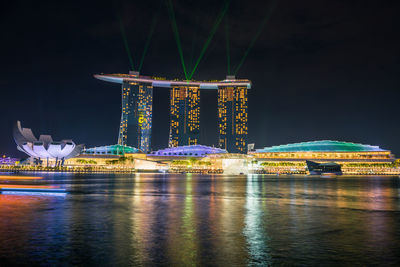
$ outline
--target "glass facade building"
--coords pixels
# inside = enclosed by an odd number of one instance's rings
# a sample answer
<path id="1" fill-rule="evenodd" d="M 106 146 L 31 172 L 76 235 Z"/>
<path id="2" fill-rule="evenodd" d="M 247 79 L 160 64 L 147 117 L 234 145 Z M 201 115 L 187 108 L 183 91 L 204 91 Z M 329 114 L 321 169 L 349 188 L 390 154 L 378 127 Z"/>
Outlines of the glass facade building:
<path id="1" fill-rule="evenodd" d="M 340 166 L 341 172 L 345 175 L 398 175 L 400 171 L 399 165 L 396 161 L 395 157 L 390 151 L 377 146 L 348 142 L 329 140 L 321 140 L 317 141 L 313 141 L 266 147 L 248 153 L 257 161 L 257 166 L 261 168 L 256 171 L 261 173 L 300 174 L 307 174 L 306 166 L 310 174 L 319 174 L 318 171 L 313 173 L 313 168 L 305 162 L 312 161 L 319 164 L 318 169 L 328 166 L 330 168 L 333 163 Z"/>
<path id="2" fill-rule="evenodd" d="M 191 145 L 195 145 L 199 143 L 200 123 L 200 88 L 195 86 L 172 86 L 170 93 L 170 124 L 169 147 L 174 147 Z"/>
<path id="3" fill-rule="evenodd" d="M 147 156 L 154 156 L 175 157 L 203 157 L 214 154 L 223 154 L 227 153 L 227 151 L 219 148 L 206 146 L 202 145 L 191 145 L 187 146 L 184 146 L 174 147 L 163 149 L 156 151 L 154 151 L 150 154 Z"/>
<path id="4" fill-rule="evenodd" d="M 219 135 L 219 147 L 226 150 L 230 153 L 246 153 L 247 151 L 248 116 L 248 107 L 247 86 L 237 86 L 227 85 L 227 86 L 218 86 L 218 113 Z"/>
<path id="5" fill-rule="evenodd" d="M 322 140 L 318 141 L 313 141 L 267 147 L 260 149 L 256 149 L 256 151 L 249 153 L 259 159 L 282 160 L 291 160 L 295 161 L 314 160 L 327 161 L 344 162 L 348 161 L 357 162 L 391 162 L 395 160 L 394 155 L 388 150 L 383 149 L 378 146 L 339 141 L 327 140 Z"/>
<path id="6" fill-rule="evenodd" d="M 127 153 L 137 153 L 139 152 L 137 148 L 133 147 L 116 144 L 117 145 L 99 146 L 100 147 L 85 148 L 82 152 L 83 155 L 119 155 L 123 156 Z"/>
<path id="7" fill-rule="evenodd" d="M 152 84 L 132 81 L 124 81 L 122 85 L 122 110 L 118 141 L 118 145 L 135 147 L 145 153 L 149 152 L 151 149 L 151 138 L 152 116 L 153 88 Z"/>

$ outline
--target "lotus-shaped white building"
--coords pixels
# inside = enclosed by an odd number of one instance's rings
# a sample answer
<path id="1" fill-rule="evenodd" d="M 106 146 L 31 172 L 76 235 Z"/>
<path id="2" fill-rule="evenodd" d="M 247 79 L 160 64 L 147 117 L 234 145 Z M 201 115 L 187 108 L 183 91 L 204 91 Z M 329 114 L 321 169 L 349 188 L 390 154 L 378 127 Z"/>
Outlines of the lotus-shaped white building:
<path id="1" fill-rule="evenodd" d="M 27 154 L 31 157 L 37 161 L 41 161 L 43 159 L 49 160 L 50 159 L 56 159 L 56 166 L 59 162 L 62 165 L 65 159 L 71 158 L 79 155 L 84 147 L 84 145 L 77 145 L 71 140 L 63 140 L 58 142 L 54 141 L 50 135 L 40 135 L 39 140 L 35 137 L 31 129 L 27 128 L 22 128 L 20 121 L 17 121 L 14 128 L 13 136 L 19 150 Z"/>

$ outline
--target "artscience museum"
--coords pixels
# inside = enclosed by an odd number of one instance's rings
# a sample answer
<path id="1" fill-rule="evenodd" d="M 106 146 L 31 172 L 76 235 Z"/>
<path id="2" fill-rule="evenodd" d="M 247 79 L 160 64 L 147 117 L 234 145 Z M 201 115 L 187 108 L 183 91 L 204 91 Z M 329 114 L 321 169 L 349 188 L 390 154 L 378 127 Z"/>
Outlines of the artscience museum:
<path id="1" fill-rule="evenodd" d="M 55 166 L 63 165 L 65 160 L 79 155 L 84 147 L 83 145 L 76 145 L 72 140 L 68 140 L 54 141 L 50 135 L 40 135 L 38 140 L 30 128 L 22 128 L 20 120 L 19 122 L 18 120 L 14 127 L 13 134 L 14 139 L 17 145 L 17 149 L 29 155 L 36 164 L 40 163 L 44 160 L 50 160 L 55 161 Z"/>

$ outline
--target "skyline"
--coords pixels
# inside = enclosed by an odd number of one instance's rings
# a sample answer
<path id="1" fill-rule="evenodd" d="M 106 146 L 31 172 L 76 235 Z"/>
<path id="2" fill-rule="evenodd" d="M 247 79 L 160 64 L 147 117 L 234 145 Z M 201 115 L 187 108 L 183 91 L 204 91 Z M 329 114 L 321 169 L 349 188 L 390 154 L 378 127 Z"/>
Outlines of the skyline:
<path id="1" fill-rule="evenodd" d="M 205 90 L 218 90 L 218 147 L 225 149 L 232 153 L 243 153 L 247 152 L 248 115 L 247 90 L 251 88 L 251 81 L 244 79 L 237 79 L 232 75 L 228 75 L 225 80 L 202 81 L 167 79 L 162 77 L 152 76 L 144 76 L 134 70 L 126 74 L 97 74 L 93 76 L 102 81 L 121 84 L 122 91 L 121 120 L 118 141 L 118 145 L 127 145 L 135 147 L 141 151 L 147 153 L 151 151 L 151 145 L 153 93 L 153 87 L 169 88 L 170 94 L 170 126 L 168 147 L 173 147 L 191 145 L 197 145 L 199 141 L 201 112 L 200 107 L 201 96 L 200 91 Z"/>
<path id="2" fill-rule="evenodd" d="M 400 154 L 400 145 L 397 140 L 400 130 L 396 120 L 399 78 L 397 74 L 399 65 L 399 37 L 393 34 L 399 24 L 398 17 L 386 15 L 399 5 L 392 0 L 387 4 L 367 2 L 362 6 L 354 2 L 321 4 L 310 0 L 301 7 L 293 1 L 280 1 L 236 77 L 252 79 L 253 87 L 249 92 L 249 143 L 255 143 L 257 148 L 306 141 L 330 139 L 377 145 Z M 6 116 L 2 121 L 3 129 L 0 134 L 0 151 L 11 156 L 22 156 L 16 151 L 11 134 L 13 122 L 19 119 L 26 125 L 55 136 L 68 136 L 89 147 L 116 143 L 120 116 L 120 88 L 95 80 L 92 75 L 99 72 L 128 73 L 129 65 L 115 14 L 108 14 L 104 2 L 94 6 L 83 3 L 80 11 L 41 4 L 35 7 L 10 3 L 4 18 L 7 26 L 2 51 L 8 51 L 2 66 L 1 85 L 3 94 L 1 105 Z M 166 8 L 163 6 L 141 70 L 144 75 L 155 73 L 171 78 L 184 77 Z M 229 18 L 232 62 L 236 65 L 252 39 L 269 6 L 253 0 L 245 5 L 232 0 L 227 12 Z M 185 56 L 190 59 L 191 48 L 197 56 L 223 4 L 208 2 L 211 9 L 200 26 L 192 27 L 196 19 L 186 16 L 188 9 L 196 10 L 194 17 L 202 17 L 206 10 L 193 2 L 174 1 L 175 13 Z M 139 59 L 151 24 L 153 6 L 147 2 L 132 6 L 133 2 L 121 1 L 124 12 L 121 17 L 134 58 Z M 224 25 L 223 21 L 218 28 L 193 77 L 197 80 L 208 79 L 223 79 L 227 74 Z M 202 92 L 200 144 L 217 146 L 217 109 L 216 92 L 203 92 Z M 169 126 L 169 102 L 162 100 L 169 97 L 168 91 L 154 90 L 154 103 L 167 102 L 159 106 L 154 104 L 153 127 L 161 130 L 153 135 L 153 151 L 167 147 Z M 139 35 L 134 26 L 138 18 L 128 16 L 132 7 L 149 16 L 148 23 L 141 24 L 145 30 Z M 73 14 L 79 22 L 67 20 Z M 190 42 L 197 39 L 199 44 L 193 47 Z M 74 23 L 82 24 L 84 27 L 74 27 Z M 96 10 L 90 15 L 89 8 Z M 36 15 L 32 21 L 31 12 Z"/>

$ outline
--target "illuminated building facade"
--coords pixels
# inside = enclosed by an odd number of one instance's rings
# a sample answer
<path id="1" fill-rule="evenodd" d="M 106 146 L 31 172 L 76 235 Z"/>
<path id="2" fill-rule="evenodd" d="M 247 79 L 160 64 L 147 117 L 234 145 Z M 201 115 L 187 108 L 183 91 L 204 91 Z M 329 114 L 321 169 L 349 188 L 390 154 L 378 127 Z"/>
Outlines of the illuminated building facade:
<path id="1" fill-rule="evenodd" d="M 155 151 L 154 151 L 150 154 L 147 156 L 154 157 L 205 157 L 209 155 L 218 154 L 226 154 L 227 152 L 226 150 L 214 147 L 212 147 L 201 145 L 190 145 L 186 146 L 172 147 Z"/>
<path id="2" fill-rule="evenodd" d="M 227 150 L 231 153 L 246 153 L 247 151 L 248 116 L 248 107 L 247 86 L 237 86 L 227 85 L 218 87 L 218 113 L 219 135 L 219 146 L 222 148 Z"/>
<path id="3" fill-rule="evenodd" d="M 396 161 L 395 157 L 390 150 L 386 150 L 376 146 L 347 142 L 327 140 L 320 141 L 314 141 L 267 147 L 248 153 L 257 160 L 259 165 L 263 167 L 263 172 L 268 173 L 306 173 L 306 161 L 313 161 L 319 163 L 335 163 L 340 165 L 344 175 L 398 175 L 400 172 L 400 164 Z"/>
<path id="4" fill-rule="evenodd" d="M 10 157 L 6 157 L 4 154 L 3 157 L 0 157 L 0 166 L 5 165 L 16 165 L 19 161 L 19 159 Z"/>
<path id="5" fill-rule="evenodd" d="M 173 86 L 170 91 L 170 126 L 169 147 L 174 147 L 191 145 L 195 145 L 199 143 L 200 123 L 200 91 L 199 87 L 193 86 Z"/>
<path id="6" fill-rule="evenodd" d="M 319 141 L 314 141 L 268 147 L 261 149 L 256 149 L 256 151 L 249 153 L 261 160 L 269 159 L 274 160 L 291 160 L 296 161 L 315 160 L 325 162 L 333 161 L 338 162 L 393 162 L 395 159 L 393 154 L 389 150 L 385 150 L 377 146 L 338 141 L 326 140 Z"/>
<path id="7" fill-rule="evenodd" d="M 149 152 L 151 148 L 152 109 L 153 95 L 153 86 L 148 83 L 143 83 L 132 81 L 124 81 L 122 85 L 122 110 L 120 126 L 118 140 L 118 144 L 124 146 L 130 146 L 135 147 L 145 153 Z"/>
<path id="8" fill-rule="evenodd" d="M 147 154 L 150 149 L 152 106 L 152 93 L 153 87 L 170 88 L 170 122 L 169 147 L 195 145 L 199 143 L 200 121 L 200 90 L 218 90 L 219 136 L 219 146 L 233 153 L 246 153 L 248 128 L 247 123 L 247 109 L 248 105 L 247 90 L 251 88 L 251 81 L 244 79 L 237 79 L 233 76 L 228 76 L 226 80 L 202 81 L 170 80 L 160 77 L 143 76 L 136 72 L 131 72 L 127 74 L 104 74 L 94 75 L 97 79 L 109 82 L 122 84 L 122 113 L 118 144 L 136 147 Z"/>
<path id="9" fill-rule="evenodd" d="M 128 146 L 124 146 L 116 144 L 116 145 L 101 146 L 97 147 L 87 148 L 84 149 L 81 154 L 84 155 L 118 155 L 123 156 L 126 154 L 138 153 L 139 152 L 137 148 Z"/>
<path id="10" fill-rule="evenodd" d="M 43 160 L 47 160 L 47 164 L 49 163 L 49 159 L 55 159 L 55 165 L 53 166 L 63 165 L 65 160 L 76 156 L 80 154 L 83 149 L 84 145 L 83 144 L 77 145 L 71 140 L 53 141 L 52 136 L 48 135 L 41 135 L 37 139 L 30 128 L 22 128 L 20 120 L 19 122 L 18 120 L 14 126 L 13 133 L 14 139 L 17 145 L 18 150 L 25 153 L 35 160 L 36 163 L 39 163 Z"/>

